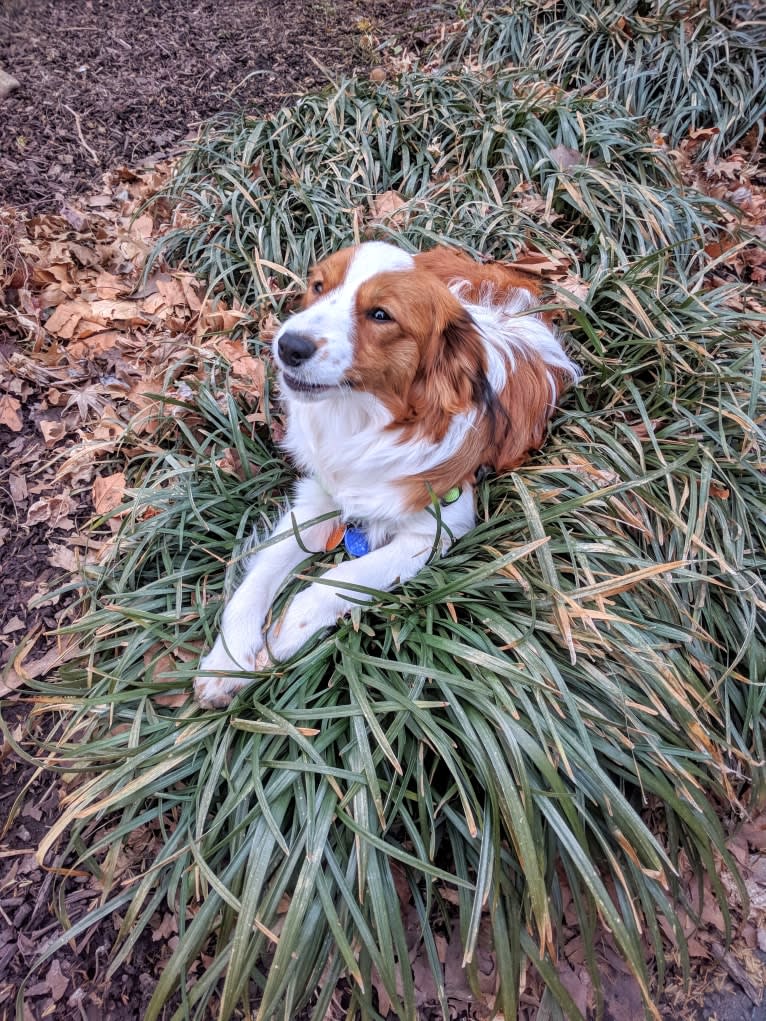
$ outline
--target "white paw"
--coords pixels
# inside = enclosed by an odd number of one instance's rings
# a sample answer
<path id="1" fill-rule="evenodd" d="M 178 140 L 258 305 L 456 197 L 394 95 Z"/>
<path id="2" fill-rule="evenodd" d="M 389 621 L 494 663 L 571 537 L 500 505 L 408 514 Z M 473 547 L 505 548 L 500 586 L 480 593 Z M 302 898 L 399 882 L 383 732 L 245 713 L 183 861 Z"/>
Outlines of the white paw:
<path id="1" fill-rule="evenodd" d="M 259 663 L 267 649 L 272 661 L 282 661 L 290 658 L 315 634 L 337 621 L 337 615 L 333 610 L 334 600 L 328 602 L 327 595 L 320 599 L 310 588 L 300 593 L 294 598 L 287 611 L 270 630 L 265 647 L 259 655 Z M 264 670 L 269 663 L 265 660 L 266 666 L 258 666 Z"/>
<path id="2" fill-rule="evenodd" d="M 235 657 L 230 654 L 219 636 L 210 652 L 201 660 L 198 674 L 194 682 L 195 699 L 202 708 L 221 708 L 227 706 L 232 700 L 236 692 L 250 684 L 252 679 L 247 673 L 257 669 L 255 651 Z"/>

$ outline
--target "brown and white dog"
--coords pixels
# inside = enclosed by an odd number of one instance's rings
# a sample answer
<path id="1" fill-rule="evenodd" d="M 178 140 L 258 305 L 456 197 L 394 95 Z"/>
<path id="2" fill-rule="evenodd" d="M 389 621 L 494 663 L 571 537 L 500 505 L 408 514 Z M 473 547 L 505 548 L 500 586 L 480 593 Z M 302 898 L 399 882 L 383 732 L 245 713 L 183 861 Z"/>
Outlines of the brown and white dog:
<path id="1" fill-rule="evenodd" d="M 331 625 L 353 606 L 372 598 L 366 590 L 386 590 L 415 576 L 435 550 L 441 553 L 474 526 L 473 485 L 479 469 L 507 470 L 520 464 L 544 439 L 547 422 L 563 390 L 580 375 L 551 326 L 534 309 L 538 296 L 537 279 L 502 263 L 482 264 L 443 246 L 414 256 L 388 243 L 370 242 L 335 253 L 312 269 L 301 309 L 287 320 L 275 337 L 273 349 L 288 419 L 285 445 L 304 476 L 297 484 L 295 499 L 268 541 L 249 561 L 245 577 L 225 609 L 218 639 L 201 662 L 194 689 L 202 706 L 223 706 L 251 680 L 244 672 L 268 668 L 271 662 L 291 657 L 314 633 Z M 342 524 L 352 524 L 368 552 L 344 561 L 295 595 L 279 622 L 264 634 L 264 622 L 278 590 L 309 551 L 322 551 Z"/>

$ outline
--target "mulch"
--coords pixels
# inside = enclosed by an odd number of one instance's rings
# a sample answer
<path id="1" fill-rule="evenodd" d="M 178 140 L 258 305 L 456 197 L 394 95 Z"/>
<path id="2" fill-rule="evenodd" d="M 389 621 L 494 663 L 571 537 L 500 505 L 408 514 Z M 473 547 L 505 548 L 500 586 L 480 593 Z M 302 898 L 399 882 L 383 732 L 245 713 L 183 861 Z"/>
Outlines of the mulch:
<path id="1" fill-rule="evenodd" d="M 15 1018 L 15 996 L 43 947 L 58 936 L 62 927 L 51 909 L 56 875 L 52 869 L 40 869 L 33 852 L 58 817 L 59 793 L 57 778 L 12 755 L 0 757 L 0 820 L 8 816 L 17 795 L 23 794 L 23 804 L 7 837 L 2 842 L 3 857 L 0 872 L 0 1017 L 5 1021 Z M 161 949 L 148 938 L 139 941 L 132 956 L 111 982 L 104 979 L 115 934 L 114 920 L 108 917 L 102 925 L 59 950 L 48 963 L 32 975 L 26 985 L 23 1008 L 24 1021 L 46 1018 L 62 1021 L 81 1018 L 85 1021 L 131 1021 L 143 1017 L 156 981 Z M 22 704 L 3 709 L 3 719 L 16 738 L 43 739 L 50 729 L 50 720 L 43 717 L 27 719 L 27 708 Z M 93 898 L 85 874 L 72 879 L 65 905 L 72 925 L 92 906 Z"/>
<path id="2" fill-rule="evenodd" d="M 0 106 L 0 201 L 34 212 L 59 208 L 70 196 L 96 186 L 103 172 L 122 163 L 133 166 L 156 153 L 168 153 L 200 121 L 215 113 L 244 109 L 255 112 L 271 112 L 298 94 L 327 84 L 332 75 L 357 73 L 382 59 L 376 47 L 395 37 L 417 45 L 418 26 L 427 13 L 417 4 L 395 0 L 275 0 L 138 0 L 86 0 L 80 3 L 57 3 L 53 0 L 6 0 L 0 8 L 0 65 L 21 84 Z"/>

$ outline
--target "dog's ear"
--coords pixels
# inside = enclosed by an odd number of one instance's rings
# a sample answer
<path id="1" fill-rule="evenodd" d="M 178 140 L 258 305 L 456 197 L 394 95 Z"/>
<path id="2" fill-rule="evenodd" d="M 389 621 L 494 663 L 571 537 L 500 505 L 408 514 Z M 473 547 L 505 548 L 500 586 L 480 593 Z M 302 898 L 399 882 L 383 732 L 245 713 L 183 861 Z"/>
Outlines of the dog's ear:
<path id="1" fill-rule="evenodd" d="M 470 314 L 444 285 L 438 284 L 435 291 L 431 333 L 423 347 L 414 386 L 427 402 L 448 416 L 468 410 L 472 403 L 481 402 L 488 386 L 486 356 L 481 338 L 475 323 Z"/>
<path id="2" fill-rule="evenodd" d="M 460 407 L 464 409 L 467 402 L 491 414 L 494 398 L 487 374 L 488 370 L 486 349 L 476 324 L 468 311 L 456 300 L 457 308 L 453 310 L 436 345 L 434 372 L 444 380 L 448 389 L 457 396 Z"/>
<path id="3" fill-rule="evenodd" d="M 556 370 L 550 369 L 536 352 L 519 352 L 508 367 L 505 384 L 496 394 L 496 416 L 500 416 L 504 424 L 502 428 L 487 428 L 486 433 L 486 462 L 499 472 L 510 470 L 523 463 L 529 453 L 542 447 L 547 431 L 548 422 L 565 384 L 563 376 Z"/>

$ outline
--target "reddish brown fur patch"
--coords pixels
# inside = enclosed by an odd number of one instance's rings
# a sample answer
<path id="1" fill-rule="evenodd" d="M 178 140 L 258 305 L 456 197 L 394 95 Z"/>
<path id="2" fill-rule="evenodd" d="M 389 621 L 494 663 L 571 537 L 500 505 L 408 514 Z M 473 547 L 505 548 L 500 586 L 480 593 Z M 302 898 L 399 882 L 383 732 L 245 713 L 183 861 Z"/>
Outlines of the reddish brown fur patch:
<path id="1" fill-rule="evenodd" d="M 307 289 L 301 301 L 301 307 L 305 309 L 330 291 L 341 285 L 347 274 L 355 249 L 350 247 L 333 254 L 319 262 L 310 272 L 307 282 Z M 321 285 L 320 292 L 315 289 L 316 285 Z"/>
<path id="2" fill-rule="evenodd" d="M 373 393 L 386 405 L 393 417 L 392 427 L 403 427 L 405 440 L 416 434 L 438 442 L 445 436 L 452 415 L 468 409 L 474 397 L 476 375 L 486 373 L 486 359 L 480 338 L 464 308 L 444 284 L 427 271 L 417 268 L 409 271 L 381 273 L 362 284 L 356 296 L 356 343 L 353 368 L 348 375 L 349 382 L 358 389 Z M 379 323 L 370 317 L 375 308 L 383 308 L 392 320 Z"/>
<path id="3" fill-rule="evenodd" d="M 498 472 L 511 470 L 524 462 L 529 452 L 540 447 L 545 437 L 547 424 L 551 411 L 551 392 L 547 368 L 542 359 L 535 355 L 526 358 L 516 354 L 514 371 L 509 370 L 506 385 L 498 395 L 495 408 L 480 409 L 479 420 L 458 451 L 439 465 L 403 481 L 408 509 L 419 510 L 428 505 L 434 493 L 441 498 L 451 487 L 473 482 L 479 467 L 486 466 Z"/>
<path id="4" fill-rule="evenodd" d="M 404 481 L 409 509 L 423 509 L 434 494 L 441 496 L 454 486 L 473 481 L 480 466 L 487 466 L 499 472 L 518 467 L 530 451 L 539 447 L 544 440 L 552 399 L 548 369 L 542 359 L 533 352 L 528 355 L 516 351 L 514 369 L 508 366 L 507 382 L 497 397 L 496 405 L 480 409 L 480 419 L 458 452 L 435 468 Z M 538 298 L 541 290 L 539 278 L 501 263 L 479 264 L 463 253 L 442 246 L 415 256 L 416 268 L 426 270 L 447 287 L 455 281 L 465 281 L 468 285 L 463 297 L 469 301 L 478 302 L 488 285 L 496 294 L 498 302 L 506 300 L 514 290 L 523 289 Z M 483 351 L 480 359 L 470 357 L 476 330 L 461 330 L 462 342 L 455 347 L 464 354 L 460 372 L 471 372 L 464 359 L 473 364 L 474 378 L 477 368 L 486 369 Z M 565 380 L 556 373 L 551 373 L 557 388 L 556 399 L 565 387 Z M 429 387 L 424 395 L 425 400 L 432 391 Z"/>
<path id="5" fill-rule="evenodd" d="M 458 280 L 465 280 L 470 285 L 465 295 L 468 301 L 478 301 L 482 287 L 490 285 L 497 289 L 501 295 L 515 289 L 525 289 L 537 297 L 541 290 L 539 280 L 536 276 L 502 263 L 495 262 L 483 264 L 477 262 L 462 252 L 442 246 L 438 246 L 430 250 L 416 255 L 415 262 L 418 267 L 427 270 L 448 286 Z"/>

